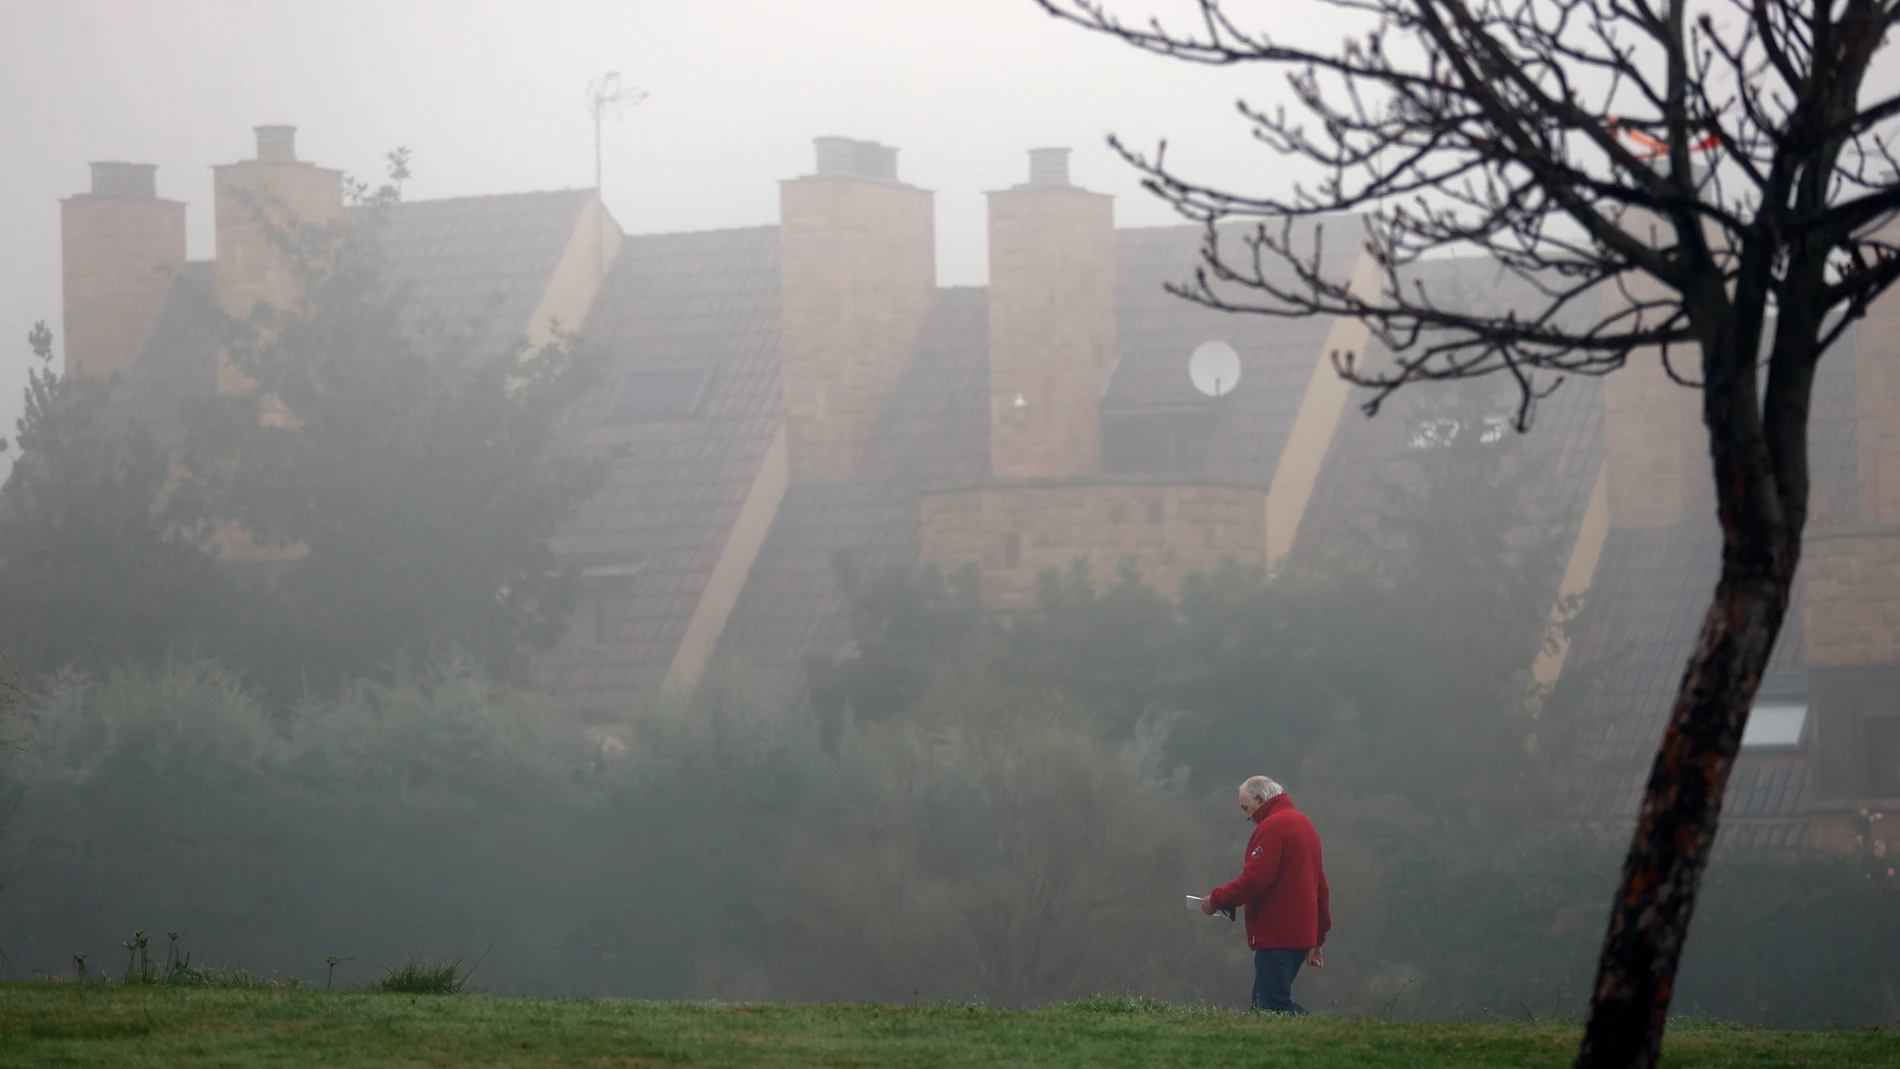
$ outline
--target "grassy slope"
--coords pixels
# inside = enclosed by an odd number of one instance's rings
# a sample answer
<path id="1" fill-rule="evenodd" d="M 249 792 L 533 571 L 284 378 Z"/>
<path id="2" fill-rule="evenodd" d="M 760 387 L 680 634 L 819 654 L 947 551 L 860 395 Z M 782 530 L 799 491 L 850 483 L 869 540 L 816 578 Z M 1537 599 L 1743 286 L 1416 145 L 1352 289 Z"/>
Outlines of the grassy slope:
<path id="1" fill-rule="evenodd" d="M 1577 1034 L 1574 1024 L 1456 1025 L 1333 1019 L 1279 1019 L 1103 1000 L 1027 1013 L 955 1006 L 723 1005 L 467 996 L 419 996 L 279 990 L 204 991 L 54 983 L 0 984 L 0 1065 L 8 1069 L 59 1066 L 532 1066 L 647 1067 L 674 1066 L 1193 1066 L 1410 1067 L 1566 1065 Z M 1900 1037 L 1893 1032 L 1780 1033 L 1686 1024 L 1673 1030 L 1664 1064 L 1686 1066 L 1900 1066 Z"/>

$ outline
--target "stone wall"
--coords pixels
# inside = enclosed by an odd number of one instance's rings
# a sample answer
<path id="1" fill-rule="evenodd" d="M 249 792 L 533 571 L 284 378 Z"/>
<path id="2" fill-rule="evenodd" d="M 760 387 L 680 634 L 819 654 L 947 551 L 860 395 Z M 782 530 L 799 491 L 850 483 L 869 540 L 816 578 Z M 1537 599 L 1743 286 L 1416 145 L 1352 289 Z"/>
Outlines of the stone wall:
<path id="1" fill-rule="evenodd" d="M 1603 378 L 1606 489 L 1610 524 L 1619 528 L 1663 527 L 1714 516 L 1713 474 L 1700 409 L 1701 391 L 1678 384 L 1667 375 L 1656 349 L 1633 353 L 1625 367 Z M 1700 358 L 1693 346 L 1672 350 L 1671 365 L 1679 376 L 1694 381 L 1700 378 Z"/>
<path id="2" fill-rule="evenodd" d="M 298 298 L 295 270 L 272 234 L 273 229 L 325 226 L 340 218 L 342 207 L 341 172 L 294 159 L 287 144 L 273 151 L 266 148 L 266 131 L 284 128 L 259 128 L 259 159 L 213 167 L 216 281 L 219 304 L 225 315 L 241 320 L 249 317 L 258 302 L 286 308 Z M 244 377 L 226 360 L 220 360 L 218 384 L 221 393 L 243 389 Z"/>
<path id="3" fill-rule="evenodd" d="M 1702 390 L 1675 382 L 1665 368 L 1661 349 L 1649 348 L 1631 353 L 1624 367 L 1603 378 L 1606 489 L 1609 523 L 1617 529 L 1667 527 L 1689 520 L 1705 522 L 1714 515 L 1714 483 L 1708 441 L 1701 414 Z M 1635 274 L 1603 289 L 1601 316 L 1627 315 L 1631 302 L 1672 301 L 1660 282 Z M 1633 208 L 1623 220 L 1623 228 L 1661 247 L 1673 241 L 1673 223 Z M 1668 364 L 1676 378 L 1698 383 L 1702 377 L 1699 348 L 1691 344 L 1671 347 Z M 1649 308 L 1640 319 L 1625 319 L 1616 324 L 1620 330 L 1655 325 L 1666 312 Z M 1721 236 L 1710 228 L 1704 239 L 1717 243 Z"/>
<path id="4" fill-rule="evenodd" d="M 1814 532 L 1807 540 L 1802 563 L 1804 625 L 1806 633 L 1806 662 L 1812 667 L 1900 665 L 1900 527 L 1852 532 Z"/>
<path id="5" fill-rule="evenodd" d="M 1115 244 L 1111 198 L 1066 185 L 1027 185 L 989 194 L 991 463 L 997 477 L 1057 477 L 1100 472 L 1099 402 L 1115 362 Z"/>
<path id="6" fill-rule="evenodd" d="M 1112 578 L 1124 559 L 1133 557 L 1146 579 L 1168 596 L 1176 592 L 1187 573 L 1210 570 L 1230 556 L 1249 566 L 1265 564 L 1266 492 L 1263 488 L 1155 477 L 1116 476 L 1087 479 L 1009 480 L 926 492 L 921 503 L 922 558 L 950 573 L 972 562 L 979 568 L 984 603 L 994 610 L 1019 609 L 1033 603 L 1037 575 L 1047 569 L 1067 569 L 1078 557 L 1087 561 L 1097 579 Z"/>
<path id="7" fill-rule="evenodd" d="M 933 195 L 889 178 L 825 173 L 784 182 L 781 187 L 781 350 L 791 478 L 795 484 L 847 480 L 862 455 L 878 414 L 905 365 L 920 326 L 935 295 Z"/>
<path id="8" fill-rule="evenodd" d="M 1861 521 L 1872 526 L 1900 528 L 1900 294 L 1890 292 L 1871 307 L 1860 327 L 1856 355 L 1857 457 L 1861 486 Z M 1900 240 L 1900 227 L 1883 235 L 1889 240 Z"/>
<path id="9" fill-rule="evenodd" d="M 125 371 L 135 360 L 164 307 L 175 276 L 186 257 L 185 204 L 156 198 L 151 189 L 151 165 L 94 163 L 94 191 L 66 199 L 61 205 L 62 277 L 64 296 L 63 348 L 67 373 L 102 377 Z"/>

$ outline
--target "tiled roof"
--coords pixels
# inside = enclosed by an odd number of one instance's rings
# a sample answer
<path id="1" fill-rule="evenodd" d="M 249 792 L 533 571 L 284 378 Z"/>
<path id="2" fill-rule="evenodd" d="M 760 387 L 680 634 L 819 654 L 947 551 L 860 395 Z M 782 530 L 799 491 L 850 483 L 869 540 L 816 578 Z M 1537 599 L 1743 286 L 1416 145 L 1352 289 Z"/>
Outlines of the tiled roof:
<path id="1" fill-rule="evenodd" d="M 405 202 L 392 207 L 380 233 L 388 282 L 408 288 L 403 324 L 418 340 L 449 336 L 469 343 L 477 356 L 499 355 L 519 344 L 561 258 L 572 242 L 580 211 L 593 196 L 591 190 L 564 190 Z"/>
<path id="2" fill-rule="evenodd" d="M 141 352 L 114 389 L 106 411 L 107 420 L 141 424 L 162 442 L 174 440 L 182 430 L 182 415 L 189 400 L 209 396 L 216 391 L 219 347 L 223 318 L 216 301 L 215 266 L 211 261 L 187 263 L 175 278 L 170 294 Z"/>
<path id="3" fill-rule="evenodd" d="M 1264 485 L 1270 482 L 1333 321 L 1328 318 L 1287 318 L 1217 311 L 1167 293 L 1164 284 L 1190 282 L 1199 263 L 1205 231 L 1197 226 L 1123 229 L 1117 232 L 1117 364 L 1103 399 L 1104 410 L 1209 406 L 1219 412 L 1205 474 L 1218 478 Z M 1240 356 L 1242 373 L 1232 393 L 1212 404 L 1192 388 L 1187 361 L 1196 347 L 1207 341 L 1226 341 Z M 1356 261 L 1364 233 L 1354 219 L 1330 220 L 1323 233 L 1325 261 L 1347 271 Z M 1239 228 L 1223 230 L 1223 256 L 1230 257 L 1241 250 Z M 1245 293 L 1230 291 L 1235 300 L 1247 301 Z"/>
<path id="4" fill-rule="evenodd" d="M 838 653 L 846 641 L 846 608 L 833 563 L 843 553 L 864 574 L 917 561 L 919 553 L 919 490 L 932 483 L 969 480 L 988 475 L 988 309 L 986 289 L 941 289 L 920 330 L 919 342 L 872 434 L 865 469 L 847 483 L 792 487 L 725 632 L 722 653 L 758 682 L 783 687 L 798 686 L 807 656 Z"/>
<path id="5" fill-rule="evenodd" d="M 1634 816 L 1647 771 L 1719 574 L 1720 536 L 1712 517 L 1699 517 L 1667 529 L 1612 529 L 1607 535 L 1584 613 L 1577 624 L 1566 668 L 1567 683 L 1575 688 L 1580 732 L 1576 766 L 1565 775 L 1579 811 L 1594 819 L 1625 820 Z M 1854 351 L 1859 339 L 1851 334 L 1822 360 L 1815 378 L 1810 425 L 1811 527 L 1853 522 L 1858 513 Z M 1781 846 L 1805 841 L 1808 767 L 1804 753 L 1742 753 L 1732 774 L 1724 808 L 1724 840 Z M 1798 674 L 1805 662 L 1800 577 L 1768 670 L 1770 676 Z"/>
<path id="6" fill-rule="evenodd" d="M 582 336 L 606 359 L 607 372 L 600 387 L 571 413 L 566 427 L 569 440 L 627 450 L 612 466 L 607 484 L 557 535 L 552 547 L 566 561 L 638 563 L 630 592 L 598 648 L 557 650 L 541 659 L 539 671 L 577 710 L 612 710 L 660 684 L 781 422 L 778 241 L 777 227 L 627 237 L 590 314 Z M 640 369 L 715 368 L 697 417 L 669 422 L 600 424 L 625 374 Z"/>
<path id="7" fill-rule="evenodd" d="M 1564 771 L 1577 810 L 1589 819 L 1617 821 L 1633 818 L 1654 753 L 1715 586 L 1720 556 L 1720 536 L 1711 521 L 1654 529 L 1612 529 L 1607 536 L 1586 610 L 1574 635 L 1566 671 L 1577 691 L 1566 711 L 1579 717 L 1574 766 Z M 1803 753 L 1743 754 L 1738 758 L 1725 801 L 1726 836 L 1772 845 L 1805 835 L 1806 759 Z M 1802 662 L 1801 594 L 1798 586 L 1769 666 L 1770 676 L 1799 672 Z"/>
<path id="8" fill-rule="evenodd" d="M 1379 510 L 1389 506 L 1388 488 L 1409 487 L 1415 482 L 1419 452 L 1410 445 L 1422 423 L 1448 402 L 1447 384 L 1423 383 L 1408 386 L 1389 396 L 1375 416 L 1365 417 L 1360 406 L 1372 393 L 1355 389 L 1334 433 L 1291 552 L 1291 562 L 1298 568 L 1318 568 L 1333 555 L 1358 548 L 1374 525 Z M 1604 452 L 1600 379 L 1572 375 L 1536 406 L 1530 431 L 1520 438 L 1511 430 L 1515 470 L 1531 474 L 1521 481 L 1521 518 L 1526 529 L 1565 527 L 1574 532 L 1592 492 Z M 1435 290 L 1454 274 L 1490 308 L 1533 307 L 1538 299 L 1525 281 L 1468 260 L 1439 262 L 1418 272 L 1428 287 Z M 1516 393 L 1500 376 L 1457 386 L 1491 396 L 1492 419 L 1505 420 L 1515 415 Z M 1364 357 L 1374 367 L 1392 358 L 1375 340 Z"/>
<path id="9" fill-rule="evenodd" d="M 463 333 L 479 355 L 504 353 L 521 339 L 574 232 L 577 216 L 591 191 L 561 191 L 412 202 L 394 205 L 381 232 L 387 282 L 407 289 L 403 324 L 420 341 Z M 144 424 L 163 440 L 176 435 L 186 400 L 215 393 L 222 315 L 217 305 L 214 262 L 187 263 L 144 349 L 115 388 L 111 416 Z"/>

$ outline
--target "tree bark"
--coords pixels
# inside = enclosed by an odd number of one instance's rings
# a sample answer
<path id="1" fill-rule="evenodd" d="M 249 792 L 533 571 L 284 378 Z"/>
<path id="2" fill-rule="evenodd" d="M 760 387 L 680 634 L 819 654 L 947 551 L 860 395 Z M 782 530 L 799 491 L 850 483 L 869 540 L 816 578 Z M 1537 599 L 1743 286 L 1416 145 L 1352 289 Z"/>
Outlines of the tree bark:
<path id="1" fill-rule="evenodd" d="M 1648 1069 L 1656 1064 L 1673 987 L 1695 900 L 1716 833 L 1722 799 L 1752 702 L 1789 604 L 1799 533 L 1781 532 L 1766 559 L 1725 550 L 1724 569 L 1684 676 L 1654 763 L 1612 911 L 1596 979 L 1593 1004 L 1575 1066 L 1579 1069 Z"/>

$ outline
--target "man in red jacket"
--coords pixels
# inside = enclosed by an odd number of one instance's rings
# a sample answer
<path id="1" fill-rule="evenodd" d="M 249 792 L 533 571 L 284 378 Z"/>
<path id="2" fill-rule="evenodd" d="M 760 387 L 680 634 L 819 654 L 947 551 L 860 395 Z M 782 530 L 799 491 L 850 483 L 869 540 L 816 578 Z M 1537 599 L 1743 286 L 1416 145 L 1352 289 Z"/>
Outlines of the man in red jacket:
<path id="1" fill-rule="evenodd" d="M 1310 821 L 1294 807 L 1281 785 L 1262 775 L 1246 780 L 1239 789 L 1240 807 L 1257 826 L 1249 838 L 1242 874 L 1209 894 L 1201 904 L 1204 914 L 1244 905 L 1248 941 L 1255 954 L 1253 1009 L 1302 1014 L 1306 1010 L 1291 999 L 1291 986 L 1302 964 L 1323 967 L 1322 945 L 1331 926 L 1329 890 L 1322 866 L 1320 841 Z"/>

